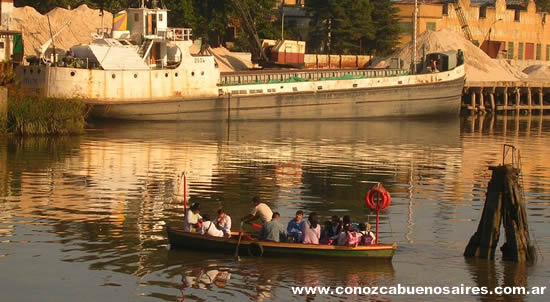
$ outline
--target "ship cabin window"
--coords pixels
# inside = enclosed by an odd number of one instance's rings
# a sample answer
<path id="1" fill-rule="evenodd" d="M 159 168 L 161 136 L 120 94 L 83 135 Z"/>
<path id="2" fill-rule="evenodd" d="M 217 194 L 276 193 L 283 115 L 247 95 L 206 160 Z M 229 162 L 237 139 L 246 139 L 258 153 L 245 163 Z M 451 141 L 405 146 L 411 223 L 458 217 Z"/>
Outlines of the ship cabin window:
<path id="1" fill-rule="evenodd" d="M 134 15 L 134 21 L 139 21 L 139 15 L 140 14 L 136 13 Z"/>
<path id="2" fill-rule="evenodd" d="M 514 15 L 514 21 L 520 22 L 520 10 L 518 9 L 516 9 Z"/>
<path id="3" fill-rule="evenodd" d="M 546 47 L 546 61 L 549 61 L 550 59 L 550 45 L 547 44 Z"/>
<path id="4" fill-rule="evenodd" d="M 542 54 L 542 44 L 536 44 L 536 60 L 541 60 Z"/>
<path id="5" fill-rule="evenodd" d="M 508 52 L 507 50 L 508 55 L 508 59 L 514 59 L 514 42 L 508 42 Z"/>
<path id="6" fill-rule="evenodd" d="M 158 19 L 159 21 L 163 21 L 163 14 L 158 14 Z"/>
<path id="7" fill-rule="evenodd" d="M 436 31 L 436 23 L 434 22 L 427 22 L 426 25 L 426 30 L 435 31 Z"/>
<path id="8" fill-rule="evenodd" d="M 4 42 L 0 42 L 0 49 L 4 49 L 5 45 Z"/>

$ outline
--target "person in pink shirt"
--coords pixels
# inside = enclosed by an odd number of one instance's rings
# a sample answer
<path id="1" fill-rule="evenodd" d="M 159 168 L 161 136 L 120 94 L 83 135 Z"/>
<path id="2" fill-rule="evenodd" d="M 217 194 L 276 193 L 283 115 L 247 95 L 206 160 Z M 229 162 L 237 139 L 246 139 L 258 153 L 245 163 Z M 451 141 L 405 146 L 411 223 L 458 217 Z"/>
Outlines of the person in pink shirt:
<path id="1" fill-rule="evenodd" d="M 321 233 L 321 227 L 319 223 L 318 222 L 317 214 L 313 211 L 309 216 L 307 221 L 302 226 L 302 231 L 303 241 L 301 241 L 305 244 L 319 244 L 319 240 Z"/>

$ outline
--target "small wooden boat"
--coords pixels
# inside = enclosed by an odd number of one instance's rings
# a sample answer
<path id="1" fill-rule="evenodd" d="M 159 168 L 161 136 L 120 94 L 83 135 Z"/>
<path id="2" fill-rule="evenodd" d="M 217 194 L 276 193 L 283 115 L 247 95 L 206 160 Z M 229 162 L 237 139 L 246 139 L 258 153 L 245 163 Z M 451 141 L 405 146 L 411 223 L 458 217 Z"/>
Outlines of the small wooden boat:
<path id="1" fill-rule="evenodd" d="M 253 256 L 296 256 L 303 255 L 307 256 L 350 257 L 371 258 L 391 260 L 397 247 L 396 242 L 390 245 L 386 244 L 380 244 L 365 246 L 349 247 L 343 246 L 306 244 L 250 240 L 248 233 L 243 233 L 239 250 L 239 255 L 247 254 Z M 185 232 L 181 229 L 172 227 L 167 227 L 168 238 L 171 248 L 177 248 L 192 249 L 204 251 L 212 251 L 229 254 L 234 253 L 238 242 L 239 232 L 232 232 L 232 237 L 215 237 L 193 233 Z"/>

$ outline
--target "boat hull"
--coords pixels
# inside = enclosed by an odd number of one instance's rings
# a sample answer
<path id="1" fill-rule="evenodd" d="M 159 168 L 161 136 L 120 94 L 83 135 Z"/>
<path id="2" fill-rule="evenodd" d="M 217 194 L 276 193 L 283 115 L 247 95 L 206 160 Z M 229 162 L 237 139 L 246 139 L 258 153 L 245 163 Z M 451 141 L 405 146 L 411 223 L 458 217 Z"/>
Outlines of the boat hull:
<path id="1" fill-rule="evenodd" d="M 131 102 L 94 103 L 92 113 L 94 117 L 113 119 L 136 120 L 170 120 L 193 121 L 246 120 L 296 120 L 319 119 L 360 119 L 382 117 L 426 116 L 435 115 L 457 115 L 460 110 L 461 98 L 464 81 L 463 77 L 452 81 L 404 86 L 293 93 L 270 95 L 238 96 L 226 95 L 214 98 L 158 100 Z"/>
<path id="2" fill-rule="evenodd" d="M 263 241 L 257 241 L 247 240 L 243 238 L 239 247 L 239 255 L 268 256 L 315 256 L 338 257 L 353 257 L 391 260 L 397 247 L 396 244 L 390 245 L 384 245 L 384 244 L 368 246 L 348 247 L 328 245 L 317 245 L 290 243 L 279 243 Z M 184 232 L 178 229 L 167 227 L 167 233 L 171 248 L 178 248 L 218 252 L 231 255 L 235 252 L 238 235 L 231 238 L 223 238 L 206 236 L 198 234 Z"/>

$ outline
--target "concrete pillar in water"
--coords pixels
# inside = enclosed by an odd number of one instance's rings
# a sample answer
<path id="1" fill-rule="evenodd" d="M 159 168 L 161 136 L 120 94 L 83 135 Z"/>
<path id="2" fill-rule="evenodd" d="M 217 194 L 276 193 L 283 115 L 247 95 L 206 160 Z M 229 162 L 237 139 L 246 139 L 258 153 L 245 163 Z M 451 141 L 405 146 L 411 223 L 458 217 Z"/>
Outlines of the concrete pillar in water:
<path id="1" fill-rule="evenodd" d="M 494 87 L 490 94 L 490 98 L 491 108 L 492 112 L 495 112 L 496 111 L 495 98 L 494 93 L 495 95 L 495 89 Z"/>
<path id="2" fill-rule="evenodd" d="M 539 91 L 539 104 L 541 111 L 543 108 L 543 88 L 541 87 Z"/>
<path id="3" fill-rule="evenodd" d="M 476 112 L 476 94 L 474 90 L 472 90 L 471 93 L 471 112 Z"/>
<path id="4" fill-rule="evenodd" d="M 529 88 L 527 88 L 527 94 L 528 106 L 530 112 L 532 108 L 532 90 L 529 86 Z"/>
<path id="5" fill-rule="evenodd" d="M 507 88 L 504 88 L 504 104 L 505 110 L 507 110 L 508 102 L 508 92 Z"/>
<path id="6" fill-rule="evenodd" d="M 0 87 L 0 130 L 5 129 L 7 121 L 8 101 L 8 93 L 7 88 L 3 87 Z"/>
<path id="7" fill-rule="evenodd" d="M 481 87 L 480 90 L 480 99 L 479 103 L 480 103 L 479 107 L 482 112 L 486 111 L 485 110 L 484 97 L 483 87 Z"/>
<path id="8" fill-rule="evenodd" d="M 515 93 L 515 99 L 516 103 L 515 101 L 516 110 L 519 111 L 520 109 L 521 98 L 520 89 L 518 88 L 516 88 Z"/>

